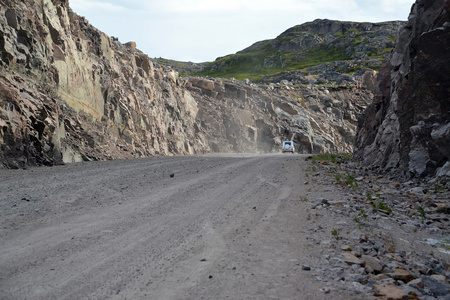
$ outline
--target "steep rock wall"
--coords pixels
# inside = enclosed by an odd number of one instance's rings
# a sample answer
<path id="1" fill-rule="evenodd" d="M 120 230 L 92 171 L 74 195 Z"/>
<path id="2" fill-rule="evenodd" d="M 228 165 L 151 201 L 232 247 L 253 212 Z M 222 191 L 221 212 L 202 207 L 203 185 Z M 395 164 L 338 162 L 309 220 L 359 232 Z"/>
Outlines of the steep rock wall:
<path id="1" fill-rule="evenodd" d="M 2 158 L 11 167 L 27 164 L 52 164 L 59 161 L 69 162 L 90 159 L 106 159 L 135 157 L 159 154 L 188 154 L 208 149 L 203 138 L 193 131 L 198 107 L 190 93 L 180 87 L 177 74 L 155 69 L 149 58 L 137 49 L 133 43 L 124 45 L 94 28 L 83 18 L 73 13 L 68 6 L 68 2 L 56 0 L 28 1 L 1 1 L 0 14 L 0 47 L 1 59 L 0 82 L 0 137 L 2 141 Z"/>
<path id="2" fill-rule="evenodd" d="M 72 12 L 65 0 L 0 0 L 0 167 L 20 168 L 29 165 L 51 165 L 67 162 L 129 158 L 156 155 L 180 155 L 210 152 L 266 152 L 279 151 L 282 140 L 289 139 L 295 141 L 299 152 L 351 152 L 358 117 L 373 96 L 368 89 L 332 83 L 315 86 L 311 84 L 259 86 L 246 82 L 201 78 L 182 78 L 168 67 L 155 66 L 147 56 L 137 49 L 134 42 L 123 44 L 92 27 L 87 20 Z"/>
<path id="3" fill-rule="evenodd" d="M 372 99 L 371 91 L 365 88 L 360 89 L 349 86 L 282 85 L 260 86 L 235 80 L 224 80 L 197 78 L 186 79 L 185 84 L 199 105 L 198 122 L 200 131 L 205 132 L 212 150 L 218 152 L 267 152 L 280 151 L 282 140 L 291 140 L 295 142 L 296 150 L 301 153 L 352 152 L 357 125 L 357 117 L 361 114 Z"/>
<path id="4" fill-rule="evenodd" d="M 450 63 L 450 0 L 418 0 L 413 6 L 406 26 L 401 30 L 396 46 L 380 71 L 374 100 L 361 120 L 358 131 L 355 155 L 362 160 L 364 165 L 379 169 L 384 172 L 391 171 L 407 177 L 422 177 L 435 174 L 445 165 L 444 169 L 450 171 L 449 159 L 450 155 L 450 75 L 449 69 Z"/>

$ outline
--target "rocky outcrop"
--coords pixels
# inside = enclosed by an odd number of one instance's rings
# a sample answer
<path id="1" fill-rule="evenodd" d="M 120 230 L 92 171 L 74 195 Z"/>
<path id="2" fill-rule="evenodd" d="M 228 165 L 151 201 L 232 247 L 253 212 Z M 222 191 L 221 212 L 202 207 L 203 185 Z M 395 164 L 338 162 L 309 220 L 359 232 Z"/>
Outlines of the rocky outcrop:
<path id="1" fill-rule="evenodd" d="M 87 20 L 72 12 L 67 1 L 1 1 L 0 14 L 0 52 L 1 56 L 0 85 L 0 121 L 1 159 L 8 167 L 18 167 L 28 164 L 50 164 L 95 159 L 129 158 L 159 154 L 187 154 L 209 150 L 204 139 L 194 131 L 198 109 L 197 104 L 190 94 L 181 87 L 177 73 L 155 69 L 148 56 L 136 49 L 135 43 L 123 44 L 92 27 Z"/>
<path id="2" fill-rule="evenodd" d="M 293 71 L 300 76 L 311 75 L 317 75 L 328 72 L 337 72 L 343 74 L 351 74 L 358 70 L 370 68 L 377 71 L 394 46 L 398 31 L 406 22 L 396 21 L 376 23 L 370 23 L 348 22 L 324 19 L 318 19 L 313 21 L 290 28 L 275 39 L 258 42 L 247 48 L 234 54 L 218 58 L 213 62 L 202 64 L 203 70 L 196 74 L 218 77 L 243 79 L 242 75 L 248 77 L 256 82 L 260 81 L 263 74 L 268 75 L 262 81 L 267 82 L 271 76 L 275 76 L 281 72 Z M 176 64 L 172 63 L 175 68 L 179 68 Z"/>
<path id="3" fill-rule="evenodd" d="M 401 30 L 396 46 L 378 74 L 378 84 L 374 101 L 360 121 L 355 152 L 365 165 L 385 171 L 392 171 L 407 177 L 423 177 L 436 174 L 437 170 L 445 165 L 449 167 L 445 170 L 450 171 L 450 102 L 449 96 L 450 76 L 448 69 L 450 62 L 450 1 L 446 0 L 429 1 L 421 0 L 415 3 L 410 14 L 408 24 Z M 447 173 L 444 169 L 441 173 Z"/>
<path id="4" fill-rule="evenodd" d="M 287 30 L 278 37 L 270 42 L 270 46 L 284 52 L 298 52 L 307 49 L 320 49 L 323 47 L 330 47 L 336 49 L 342 49 L 345 55 L 351 60 L 373 57 L 394 46 L 395 37 L 399 28 L 405 22 L 399 21 L 372 23 L 366 22 L 362 23 L 358 22 L 351 22 L 323 19 L 318 19 L 291 28 Z M 238 53 L 245 53 L 259 47 L 258 43 Z"/>
<path id="5" fill-rule="evenodd" d="M 330 83 L 328 78 L 308 80 L 295 85 L 285 80 L 278 84 L 256 86 L 248 81 L 208 79 L 196 77 L 180 78 L 177 72 L 153 62 L 145 54 L 138 50 L 135 42 L 122 43 L 92 27 L 86 19 L 75 14 L 68 6 L 68 1 L 58 0 L 31 1 L 15 0 L 10 1 L 0 0 L 0 156 L 1 166 L 19 168 L 29 165 L 53 165 L 59 163 L 140 157 L 155 155 L 180 155 L 210 152 L 265 152 L 278 151 L 283 139 L 296 141 L 298 151 L 305 153 L 334 151 L 345 152 L 352 151 L 357 118 L 373 97 L 368 89 L 359 89 L 351 83 Z M 320 82 L 321 87 L 313 85 Z"/>
<path id="6" fill-rule="evenodd" d="M 345 86 L 337 86 L 293 85 L 288 81 L 286 86 L 281 84 L 264 86 L 241 82 L 236 80 L 223 80 L 194 77 L 185 80 L 185 84 L 196 100 L 199 106 L 197 129 L 206 136 L 212 151 L 219 152 L 265 152 L 280 151 L 282 140 L 294 140 L 297 152 L 304 153 L 345 152 L 352 151 L 357 122 L 357 116 L 361 114 L 373 97 L 369 90 Z"/>

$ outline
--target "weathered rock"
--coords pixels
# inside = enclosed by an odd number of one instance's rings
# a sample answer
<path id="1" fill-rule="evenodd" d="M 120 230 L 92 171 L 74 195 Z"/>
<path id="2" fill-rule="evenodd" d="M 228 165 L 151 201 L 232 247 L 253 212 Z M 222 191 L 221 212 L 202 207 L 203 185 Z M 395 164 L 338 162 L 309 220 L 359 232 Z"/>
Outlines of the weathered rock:
<path id="1" fill-rule="evenodd" d="M 2 1 L 0 8 L 0 33 L 5 43 L 0 43 L 0 121 L 1 161 L 9 167 L 22 167 L 26 165 L 50 165 L 61 162 L 137 157 L 161 154 L 190 154 L 209 150 L 204 137 L 194 131 L 198 109 L 197 104 L 190 94 L 180 84 L 175 73 L 154 68 L 148 56 L 136 49 L 132 42 L 128 47 L 92 27 L 85 19 L 78 16 L 68 7 L 68 1 L 51 0 L 37 1 L 13 1 Z"/>
<path id="2" fill-rule="evenodd" d="M 448 283 L 447 280 L 447 278 L 443 275 L 439 275 L 436 274 L 429 276 L 434 279 L 443 283 Z"/>
<path id="3" fill-rule="evenodd" d="M 311 267 L 307 265 L 302 265 L 302 270 L 306 271 L 310 271 L 311 269 Z"/>
<path id="4" fill-rule="evenodd" d="M 380 273 L 383 269 L 383 267 L 380 261 L 372 256 L 362 255 L 361 258 L 364 261 L 365 265 L 365 269 L 367 273 Z"/>
<path id="5" fill-rule="evenodd" d="M 407 271 L 402 269 L 394 269 L 393 272 L 387 275 L 396 280 L 399 280 L 404 282 L 407 283 L 415 279 L 415 277 Z"/>
<path id="6" fill-rule="evenodd" d="M 374 288 L 378 290 L 380 294 L 388 299 L 393 300 L 398 300 L 409 299 L 408 295 L 403 291 L 390 284 L 383 284 L 379 285 L 374 285 Z"/>
<path id="7" fill-rule="evenodd" d="M 380 281 L 385 280 L 391 278 L 388 275 L 384 274 L 379 274 L 375 276 L 371 279 L 375 281 Z"/>
<path id="8" fill-rule="evenodd" d="M 343 185 L 335 185 L 333 189 L 345 189 L 345 202 L 339 206 L 335 206 L 329 201 L 331 205 L 323 208 L 320 214 L 328 212 L 335 225 L 344 224 L 343 217 L 358 218 L 357 229 L 351 231 L 351 223 L 347 221 L 349 230 L 340 234 L 338 242 L 341 246 L 327 247 L 331 253 L 327 257 L 326 266 L 336 266 L 323 272 L 331 275 L 328 279 L 344 284 L 356 293 L 361 290 L 361 286 L 365 288 L 364 294 L 370 295 L 372 286 L 390 286 L 391 288 L 372 294 L 385 300 L 395 296 L 401 299 L 407 295 L 411 299 L 448 299 L 437 294 L 440 290 L 447 291 L 448 286 L 447 281 L 448 275 L 447 234 L 450 223 L 447 216 L 439 209 L 449 198 L 449 191 L 432 186 L 441 182 L 431 178 L 426 184 L 423 180 L 416 179 L 401 183 L 364 168 L 360 168 L 352 162 L 342 162 L 339 163 L 316 164 L 314 177 L 317 183 L 332 184 L 334 177 L 326 175 L 331 172 L 341 174 L 352 174 L 364 177 L 356 189 Z M 347 245 L 352 245 L 354 255 L 364 262 L 364 268 L 354 263 L 350 266 L 344 265 L 346 259 L 336 259 L 336 253 L 348 249 Z M 392 213 L 382 217 L 379 210 L 370 211 L 373 202 L 377 203 L 381 201 L 392 209 Z M 433 233 L 429 230 L 437 222 L 442 222 L 440 228 L 442 232 Z M 423 223 L 418 209 L 422 205 L 427 217 Z M 416 187 L 420 187 L 419 193 L 409 192 Z M 365 191 L 367 196 L 361 196 Z M 320 265 L 315 269 L 320 271 Z"/>
<path id="9" fill-rule="evenodd" d="M 449 285 L 429 276 L 422 276 L 422 279 L 425 289 L 428 289 L 434 297 L 435 296 L 440 297 L 449 295 L 450 293 L 450 285 Z"/>
<path id="10" fill-rule="evenodd" d="M 131 42 L 124 44 L 92 27 L 85 19 L 75 14 L 68 6 L 68 1 L 53 0 L 33 1 L 2 1 L 0 8 L 0 136 L 1 145 L 0 158 L 3 167 L 20 168 L 29 165 L 52 165 L 57 163 L 139 157 L 155 155 L 185 155 L 208 152 L 278 152 L 283 139 L 293 140 L 299 153 L 340 152 L 352 152 L 358 117 L 372 98 L 371 92 L 363 89 L 334 86 L 325 92 L 323 87 L 306 86 L 292 87 L 276 87 L 271 91 L 247 81 L 189 78 L 181 79 L 172 69 L 156 65 Z"/>
<path id="11" fill-rule="evenodd" d="M 422 289 L 424 288 L 424 284 L 422 280 L 423 279 L 418 278 L 418 279 L 413 280 L 407 283 L 409 284 L 407 285 L 414 286 L 414 285 Z"/>
<path id="12" fill-rule="evenodd" d="M 362 98 L 356 97 L 356 90 L 334 88 L 325 93 L 318 87 L 310 86 L 299 86 L 294 88 L 277 87 L 272 90 L 234 80 L 223 80 L 192 77 L 184 80 L 183 86 L 187 88 L 198 104 L 199 110 L 198 116 L 199 130 L 204 132 L 213 152 L 266 152 L 279 151 L 282 140 L 290 140 L 294 141 L 297 152 L 304 153 L 331 152 L 347 152 L 353 148 L 352 144 L 356 121 L 351 116 L 359 115 L 371 94 L 366 91 L 360 91 Z"/>
<path id="13" fill-rule="evenodd" d="M 344 258 L 344 262 L 348 264 L 349 265 L 357 265 L 364 266 L 364 261 L 361 260 L 357 258 L 357 257 L 350 253 L 346 252 L 342 253 L 341 252 L 341 256 Z"/>
<path id="14" fill-rule="evenodd" d="M 342 245 L 341 248 L 342 251 L 352 251 L 352 248 L 348 245 Z"/>
<path id="15" fill-rule="evenodd" d="M 380 70 L 374 101 L 360 121 L 357 137 L 355 155 L 361 159 L 364 165 L 385 171 L 392 171 L 406 177 L 412 176 L 421 177 L 435 174 L 437 169 L 445 164 L 450 156 L 450 102 L 448 98 L 448 89 L 450 85 L 450 75 L 446 66 L 450 65 L 450 57 L 448 53 L 450 49 L 450 2 L 443 0 L 434 1 L 420 0 L 414 4 L 407 25 L 401 30 L 395 47 L 390 57 Z"/>
<path id="16" fill-rule="evenodd" d="M 330 205 L 329 200 L 324 198 L 319 198 L 312 201 L 312 203 L 311 208 L 314 209 L 322 206 L 326 206 Z"/>
<path id="17" fill-rule="evenodd" d="M 377 81 L 376 80 L 377 76 L 377 72 L 373 70 L 367 70 L 363 75 L 361 78 L 361 85 L 371 91 L 373 91 L 376 86 Z"/>

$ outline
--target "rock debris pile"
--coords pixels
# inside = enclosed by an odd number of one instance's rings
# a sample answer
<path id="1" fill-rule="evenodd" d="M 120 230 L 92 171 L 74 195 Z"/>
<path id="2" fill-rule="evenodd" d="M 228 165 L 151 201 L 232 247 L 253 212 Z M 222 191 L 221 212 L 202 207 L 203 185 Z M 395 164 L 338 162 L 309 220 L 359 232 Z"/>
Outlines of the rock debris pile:
<path id="1" fill-rule="evenodd" d="M 440 182 L 434 181 L 426 182 L 412 181 L 402 182 L 377 175 L 351 162 L 341 163 L 332 163 L 328 161 L 320 161 L 307 170 L 310 186 L 317 184 L 334 185 L 333 189 L 343 190 L 344 198 L 340 199 L 324 198 L 312 199 L 308 219 L 312 222 L 311 233 L 328 231 L 330 240 L 315 241 L 313 233 L 310 240 L 321 244 L 320 262 L 318 266 L 309 266 L 313 275 L 325 284 L 324 293 L 344 287 L 366 297 L 379 297 L 390 299 L 450 299 L 450 208 L 449 204 L 450 190 Z M 324 228 L 320 225 L 320 218 L 326 216 L 335 220 L 335 228 Z"/>

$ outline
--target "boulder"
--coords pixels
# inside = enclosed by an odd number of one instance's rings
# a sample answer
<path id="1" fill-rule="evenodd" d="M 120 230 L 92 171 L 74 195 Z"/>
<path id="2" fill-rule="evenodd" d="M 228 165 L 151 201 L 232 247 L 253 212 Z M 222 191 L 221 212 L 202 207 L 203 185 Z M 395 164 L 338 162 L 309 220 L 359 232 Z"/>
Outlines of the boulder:
<path id="1" fill-rule="evenodd" d="M 376 258 L 371 256 L 363 255 L 362 255 L 361 259 L 364 261 L 365 269 L 367 273 L 373 273 L 377 274 L 381 272 L 383 269 L 383 267 L 380 261 Z"/>
<path id="2" fill-rule="evenodd" d="M 395 287 L 394 285 L 390 284 L 383 284 L 377 285 L 376 283 L 373 287 L 380 292 L 379 293 L 379 294 L 387 299 L 394 300 L 404 300 L 409 299 L 409 296 L 403 291 Z"/>
<path id="3" fill-rule="evenodd" d="M 388 274 L 390 277 L 396 280 L 399 280 L 404 282 L 407 283 L 415 279 L 415 277 L 407 271 L 402 269 L 394 269 L 393 272 Z"/>
<path id="4" fill-rule="evenodd" d="M 357 258 L 357 257 L 350 253 L 346 252 L 342 253 L 341 252 L 341 256 L 344 258 L 344 262 L 348 264 L 349 265 L 357 265 L 364 266 L 364 261 Z"/>

